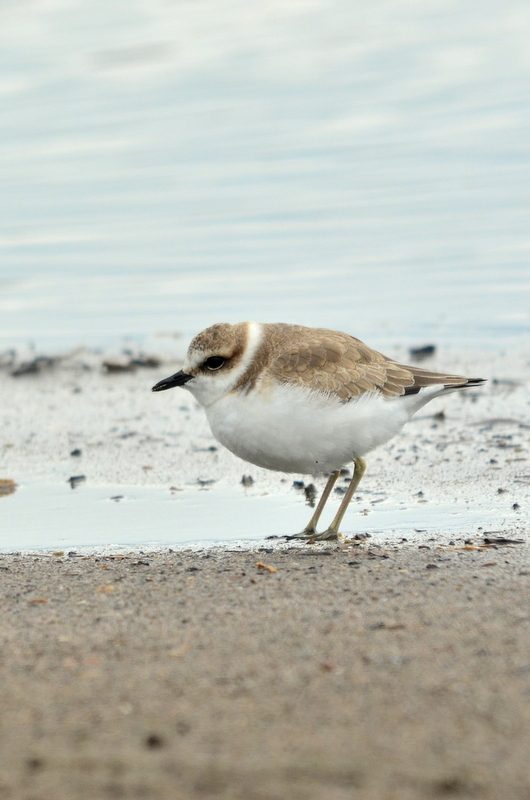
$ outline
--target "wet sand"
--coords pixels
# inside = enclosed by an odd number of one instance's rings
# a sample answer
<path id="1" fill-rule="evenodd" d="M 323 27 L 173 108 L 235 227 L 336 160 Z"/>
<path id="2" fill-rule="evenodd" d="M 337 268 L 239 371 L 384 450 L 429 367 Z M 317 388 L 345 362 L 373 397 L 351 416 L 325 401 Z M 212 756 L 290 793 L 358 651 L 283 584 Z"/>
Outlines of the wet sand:
<path id="1" fill-rule="evenodd" d="M 359 497 L 345 519 L 347 535 L 360 531 L 367 514 L 377 515 L 381 498 L 412 504 L 452 503 L 486 513 L 493 535 L 521 542 L 483 548 L 486 522 L 469 531 L 419 529 L 407 537 L 390 530 L 363 541 L 317 546 L 258 541 L 245 548 L 113 550 L 111 529 L 108 548 L 101 551 L 14 553 L 17 532 L 2 526 L 0 564 L 0 800 L 89 800 L 111 798 L 223 798 L 227 800 L 425 800 L 443 797 L 528 800 L 530 796 L 530 573 L 527 514 L 530 500 L 528 352 L 469 355 L 462 361 L 445 353 L 428 365 L 491 378 L 484 389 L 446 398 L 410 423 L 399 436 L 371 456 Z M 105 375 L 86 355 L 36 374 L 15 376 L 4 370 L 0 384 L 0 479 L 23 483 L 24 477 L 61 482 L 83 472 L 87 485 L 115 483 L 187 488 L 202 480 L 251 492 L 292 493 L 292 478 L 250 468 L 214 443 L 201 412 L 184 392 L 168 395 L 164 404 L 148 390 L 170 367 Z M 239 483 L 246 472 L 254 477 L 249 490 Z M 147 537 L 151 542 L 157 521 L 155 513 Z"/>
<path id="2" fill-rule="evenodd" d="M 0 479 L 11 479 L 22 485 L 27 479 L 65 484 L 72 476 L 85 475 L 87 486 L 105 485 L 152 486 L 185 491 L 192 487 L 237 487 L 250 494 L 292 494 L 293 480 L 314 482 L 319 490 L 326 479 L 278 473 L 255 467 L 232 455 L 212 437 L 204 411 L 184 388 L 153 395 L 151 388 L 157 381 L 180 368 L 180 362 L 168 361 L 155 368 L 129 370 L 130 356 L 120 358 L 124 371 L 105 371 L 109 357 L 80 350 L 37 373 L 17 374 L 24 362 L 0 368 Z M 430 369 L 487 378 L 485 386 L 438 398 L 419 411 L 397 437 L 367 456 L 367 470 L 355 499 L 363 498 L 361 510 L 377 496 L 377 503 L 389 497 L 408 504 L 446 502 L 496 511 L 498 524 L 517 525 L 520 516 L 511 508 L 516 501 L 523 509 L 530 487 L 525 477 L 529 472 L 530 409 L 528 387 L 530 380 L 530 348 L 515 351 L 456 352 L 446 349 L 421 364 Z M 387 355 L 405 362 L 411 357 L 404 348 L 386 348 Z M 362 527 L 351 523 L 351 511 L 345 519 L 348 533 Z M 253 477 L 250 488 L 240 486 L 243 475 Z"/>
<path id="3" fill-rule="evenodd" d="M 447 797 L 528 798 L 530 791 L 530 576 L 527 544 L 481 549 L 440 548 L 434 543 L 375 551 L 367 544 L 230 552 L 222 549 L 114 557 L 3 556 L 0 560 L 2 603 L 0 675 L 0 797 L 33 800 L 87 798 L 238 798 L 242 800 L 329 799 L 405 800 Z"/>

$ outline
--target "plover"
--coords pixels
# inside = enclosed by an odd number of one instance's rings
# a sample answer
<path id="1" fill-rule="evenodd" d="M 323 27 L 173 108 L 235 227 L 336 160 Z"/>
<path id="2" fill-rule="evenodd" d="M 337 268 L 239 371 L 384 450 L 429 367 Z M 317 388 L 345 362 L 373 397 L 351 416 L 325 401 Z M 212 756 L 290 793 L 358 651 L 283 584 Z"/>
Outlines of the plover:
<path id="1" fill-rule="evenodd" d="M 180 386 L 187 388 L 204 408 L 213 434 L 219 442 L 235 454 L 250 463 L 276 471 L 330 475 L 315 511 L 305 529 L 293 537 L 309 540 L 337 539 L 343 517 L 365 471 L 365 455 L 394 436 L 418 409 L 434 398 L 453 391 L 481 384 L 483 379 L 437 373 L 413 366 L 406 366 L 386 357 L 349 334 L 332 330 L 280 323 L 243 322 L 238 324 L 218 323 L 204 330 L 191 341 L 183 369 L 152 387 L 156 392 Z M 334 519 L 325 531 L 317 533 L 317 524 L 341 469 L 353 462 L 353 476 Z"/>

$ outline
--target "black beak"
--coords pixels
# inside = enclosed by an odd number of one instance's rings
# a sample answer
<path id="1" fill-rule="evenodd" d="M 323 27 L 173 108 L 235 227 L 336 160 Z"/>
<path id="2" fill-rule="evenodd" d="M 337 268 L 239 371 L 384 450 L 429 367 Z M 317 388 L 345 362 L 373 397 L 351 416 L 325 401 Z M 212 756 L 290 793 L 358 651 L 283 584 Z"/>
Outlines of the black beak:
<path id="1" fill-rule="evenodd" d="M 184 385 L 194 377 L 187 374 L 180 370 L 180 371 L 169 377 L 158 382 L 152 389 L 153 392 L 157 392 Z"/>

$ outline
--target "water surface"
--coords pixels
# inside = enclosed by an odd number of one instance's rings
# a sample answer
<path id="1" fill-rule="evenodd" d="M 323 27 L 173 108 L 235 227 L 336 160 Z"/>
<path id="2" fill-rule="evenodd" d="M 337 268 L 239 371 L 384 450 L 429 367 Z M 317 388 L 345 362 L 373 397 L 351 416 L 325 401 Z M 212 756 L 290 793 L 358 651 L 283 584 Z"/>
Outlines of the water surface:
<path id="1" fill-rule="evenodd" d="M 296 495 L 274 494 L 261 496 L 229 488 L 194 490 L 172 493 L 165 487 L 156 488 L 121 485 L 79 486 L 72 491 L 71 486 L 27 480 L 14 493 L 0 499 L 2 519 L 0 535 L 0 552 L 52 549 L 68 550 L 81 547 L 112 548 L 126 546 L 166 547 L 170 546 L 226 544 L 232 542 L 256 544 L 270 536 L 281 537 L 303 530 L 311 511 Z M 433 536 L 449 541 L 452 536 L 478 535 L 500 521 L 492 509 L 474 509 L 465 504 L 453 505 L 445 503 L 419 504 L 403 504 L 390 499 L 372 506 L 368 515 L 362 514 L 354 501 L 343 524 L 343 534 L 370 533 L 370 544 L 398 544 L 405 537 L 410 544 L 424 542 Z M 333 504 L 326 511 L 326 518 L 337 510 Z"/>
<path id="2" fill-rule="evenodd" d="M 128 335 L 140 339 L 161 330 L 182 331 L 185 338 L 214 321 L 247 319 L 295 321 L 345 329 L 379 345 L 425 339 L 468 345 L 521 342 L 530 333 L 529 204 L 529 12 L 526 4 L 513 0 L 500 4 L 471 0 L 464 4 L 319 0 L 291 3 L 269 0 L 250 6 L 242 0 L 206 0 L 200 3 L 103 2 L 24 3 L 8 0 L 1 9 L 2 95 L 0 230 L 0 348 L 32 340 L 42 349 L 115 344 Z"/>

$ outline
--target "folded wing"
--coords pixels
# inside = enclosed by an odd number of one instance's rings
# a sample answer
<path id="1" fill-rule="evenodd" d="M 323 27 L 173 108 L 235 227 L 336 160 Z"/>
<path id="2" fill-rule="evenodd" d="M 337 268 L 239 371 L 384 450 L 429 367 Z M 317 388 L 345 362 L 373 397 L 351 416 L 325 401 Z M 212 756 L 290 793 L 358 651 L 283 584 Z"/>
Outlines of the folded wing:
<path id="1" fill-rule="evenodd" d="M 277 349 L 281 350 L 273 360 L 270 369 L 275 378 L 282 382 L 319 390 L 337 397 L 346 402 L 367 392 L 378 392 L 389 398 L 416 393 L 423 387 L 438 385 L 450 388 L 460 388 L 481 383 L 482 379 L 469 379 L 460 375 L 448 375 L 397 363 L 369 347 L 361 341 L 347 334 L 321 329 L 305 329 L 303 336 L 297 337 L 294 330 Z M 308 331 L 313 333 L 308 339 Z"/>

